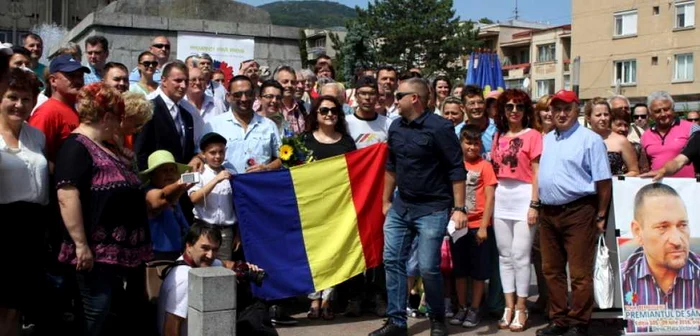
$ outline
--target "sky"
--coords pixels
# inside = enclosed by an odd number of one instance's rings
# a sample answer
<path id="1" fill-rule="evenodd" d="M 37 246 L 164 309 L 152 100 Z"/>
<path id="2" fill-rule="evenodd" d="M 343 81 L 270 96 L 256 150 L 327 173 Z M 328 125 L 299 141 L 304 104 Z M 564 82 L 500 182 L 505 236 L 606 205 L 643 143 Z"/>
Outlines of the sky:
<path id="1" fill-rule="evenodd" d="M 521 20 L 548 22 L 554 25 L 569 24 L 571 19 L 571 0 L 517 0 Z M 495 21 L 503 21 L 514 18 L 515 0 L 454 0 L 454 5 L 457 15 L 464 20 L 470 19 L 477 20 L 483 17 L 487 17 Z M 368 0 L 335 0 L 352 8 L 356 6 L 366 7 Z M 237 1 L 257 6 L 276 1 L 274 0 L 237 0 Z"/>

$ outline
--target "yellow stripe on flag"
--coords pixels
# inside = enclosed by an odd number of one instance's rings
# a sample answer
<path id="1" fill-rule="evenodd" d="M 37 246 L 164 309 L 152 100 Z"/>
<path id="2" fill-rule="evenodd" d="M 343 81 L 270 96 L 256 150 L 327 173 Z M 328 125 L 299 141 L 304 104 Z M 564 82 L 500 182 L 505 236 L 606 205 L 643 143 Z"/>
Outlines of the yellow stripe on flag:
<path id="1" fill-rule="evenodd" d="M 290 170 L 297 200 L 304 242 L 315 289 L 321 290 L 334 286 L 353 276 L 362 272 L 365 268 L 365 261 L 357 224 L 357 216 L 353 201 L 347 166 L 345 157 L 341 155 L 314 163 L 295 167 Z"/>

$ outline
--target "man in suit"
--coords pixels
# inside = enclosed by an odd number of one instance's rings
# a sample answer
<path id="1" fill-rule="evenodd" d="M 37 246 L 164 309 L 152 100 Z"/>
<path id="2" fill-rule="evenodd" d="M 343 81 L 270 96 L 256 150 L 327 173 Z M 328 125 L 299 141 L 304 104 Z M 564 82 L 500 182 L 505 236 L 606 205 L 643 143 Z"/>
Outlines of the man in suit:
<path id="1" fill-rule="evenodd" d="M 152 119 L 145 124 L 141 132 L 137 134 L 134 143 L 138 166 L 140 170 L 147 169 L 147 157 L 157 150 L 167 150 L 173 155 L 178 163 L 189 164 L 196 172 L 201 168 L 202 162 L 195 152 L 193 121 L 192 116 L 180 107 L 179 103 L 186 93 L 188 82 L 188 69 L 182 61 L 173 61 L 164 66 L 162 74 L 162 80 L 156 97 L 152 100 L 154 111 Z"/>

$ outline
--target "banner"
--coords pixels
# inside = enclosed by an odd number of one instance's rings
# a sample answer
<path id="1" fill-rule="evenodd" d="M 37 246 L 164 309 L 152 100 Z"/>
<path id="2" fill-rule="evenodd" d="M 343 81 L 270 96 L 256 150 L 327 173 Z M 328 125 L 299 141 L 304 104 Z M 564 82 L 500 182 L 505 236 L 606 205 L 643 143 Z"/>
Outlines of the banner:
<path id="1" fill-rule="evenodd" d="M 220 69 L 224 72 L 227 83 L 237 72 L 241 62 L 254 58 L 254 39 L 230 35 L 201 34 L 185 32 L 179 32 L 177 40 L 177 58 L 183 60 L 189 56 L 201 53 L 206 53 L 210 55 L 214 61 L 213 68 Z"/>
<path id="2" fill-rule="evenodd" d="M 650 179 L 626 178 L 613 181 L 613 200 L 615 223 L 621 235 L 617 238 L 622 302 L 627 334 L 643 333 L 660 335 L 685 334 L 700 335 L 700 258 L 700 207 L 696 206 L 700 190 L 700 184 L 694 179 L 668 178 L 654 184 Z"/>

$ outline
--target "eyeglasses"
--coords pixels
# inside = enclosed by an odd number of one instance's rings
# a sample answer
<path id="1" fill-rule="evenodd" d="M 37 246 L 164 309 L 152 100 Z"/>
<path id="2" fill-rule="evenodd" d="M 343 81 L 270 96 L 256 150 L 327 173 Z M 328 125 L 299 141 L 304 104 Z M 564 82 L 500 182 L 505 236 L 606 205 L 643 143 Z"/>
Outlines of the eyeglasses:
<path id="1" fill-rule="evenodd" d="M 414 92 L 395 92 L 395 98 L 396 100 L 400 100 L 404 98 L 404 97 L 410 95 L 414 95 L 418 93 Z"/>
<path id="2" fill-rule="evenodd" d="M 261 96 L 263 97 L 262 98 L 268 99 L 272 100 L 271 99 L 281 100 L 283 99 L 282 95 L 265 94 Z"/>
<path id="3" fill-rule="evenodd" d="M 141 62 L 140 64 L 147 68 L 152 67 L 156 67 L 158 66 L 158 62 L 156 61 L 143 61 L 145 62 Z"/>
<path id="4" fill-rule="evenodd" d="M 643 115 L 634 115 L 633 118 L 636 119 L 647 119 L 647 115 L 645 114 Z"/>
<path id="5" fill-rule="evenodd" d="M 252 98 L 254 94 L 254 90 L 247 90 L 249 91 L 244 91 L 232 92 L 231 94 L 234 98 L 239 99 L 243 97 L 243 95 L 244 95 L 249 98 Z"/>
<path id="6" fill-rule="evenodd" d="M 519 111 L 524 112 L 525 108 L 525 105 L 523 104 L 515 104 L 509 103 L 505 105 L 505 109 L 507 112 L 511 112 L 516 110 Z"/>
<path id="7" fill-rule="evenodd" d="M 152 47 L 159 49 L 171 50 L 170 49 L 171 46 L 168 44 L 153 44 Z"/>
<path id="8" fill-rule="evenodd" d="M 335 115 L 339 115 L 340 111 L 341 110 L 337 107 L 330 108 L 328 107 L 322 107 L 318 109 L 319 114 L 323 115 L 327 115 L 331 114 L 331 113 Z"/>

